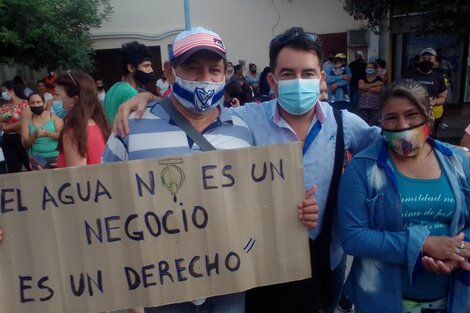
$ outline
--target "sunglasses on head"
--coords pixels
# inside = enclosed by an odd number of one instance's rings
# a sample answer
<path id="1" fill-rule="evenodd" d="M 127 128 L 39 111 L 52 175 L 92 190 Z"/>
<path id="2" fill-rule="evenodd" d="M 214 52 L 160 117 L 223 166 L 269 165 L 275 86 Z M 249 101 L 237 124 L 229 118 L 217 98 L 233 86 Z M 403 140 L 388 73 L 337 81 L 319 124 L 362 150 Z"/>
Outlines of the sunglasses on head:
<path id="1" fill-rule="evenodd" d="M 297 38 L 304 39 L 308 40 L 312 42 L 317 42 L 318 38 L 319 38 L 317 34 L 309 32 L 297 31 L 295 32 L 282 35 L 281 35 L 273 39 L 273 43 L 277 45 L 283 45 L 288 43 L 292 41 Z"/>

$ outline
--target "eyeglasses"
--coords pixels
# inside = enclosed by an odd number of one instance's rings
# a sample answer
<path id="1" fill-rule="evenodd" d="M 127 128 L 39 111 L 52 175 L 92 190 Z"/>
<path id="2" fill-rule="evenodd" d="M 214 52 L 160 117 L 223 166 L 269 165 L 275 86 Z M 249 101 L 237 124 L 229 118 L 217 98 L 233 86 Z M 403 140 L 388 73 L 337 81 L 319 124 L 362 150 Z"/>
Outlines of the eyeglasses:
<path id="1" fill-rule="evenodd" d="M 273 39 L 273 44 L 281 46 L 286 44 L 292 41 L 297 38 L 304 39 L 308 40 L 315 43 L 318 41 L 319 37 L 316 33 L 307 32 L 299 31 L 295 31 L 295 32 L 282 35 L 278 36 Z"/>
<path id="2" fill-rule="evenodd" d="M 70 72 L 70 71 L 71 70 L 67 71 L 67 73 L 71 80 L 72 80 L 76 87 L 78 87 L 78 85 L 72 76 Z"/>

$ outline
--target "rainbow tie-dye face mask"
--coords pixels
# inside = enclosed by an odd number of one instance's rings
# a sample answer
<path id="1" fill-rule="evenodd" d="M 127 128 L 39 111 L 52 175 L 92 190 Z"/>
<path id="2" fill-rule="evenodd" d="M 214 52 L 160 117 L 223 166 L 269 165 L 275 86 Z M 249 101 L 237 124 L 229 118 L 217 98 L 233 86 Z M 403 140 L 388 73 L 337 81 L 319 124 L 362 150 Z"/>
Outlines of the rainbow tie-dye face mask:
<path id="1" fill-rule="evenodd" d="M 400 130 L 388 130 L 382 129 L 382 135 L 383 139 L 387 142 L 388 146 L 401 156 L 406 157 L 412 157 L 418 154 L 418 153 L 423 146 L 427 139 L 430 133 L 430 129 L 429 125 L 425 121 L 421 124 L 408 128 Z"/>

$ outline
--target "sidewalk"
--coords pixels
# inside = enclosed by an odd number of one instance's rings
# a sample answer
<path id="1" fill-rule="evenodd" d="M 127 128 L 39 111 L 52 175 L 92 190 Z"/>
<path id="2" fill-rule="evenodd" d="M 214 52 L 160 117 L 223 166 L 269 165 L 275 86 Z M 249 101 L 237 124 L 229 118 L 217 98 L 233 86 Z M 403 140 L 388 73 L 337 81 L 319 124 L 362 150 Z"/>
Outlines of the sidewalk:
<path id="1" fill-rule="evenodd" d="M 439 140 L 447 142 L 458 145 L 464 133 L 465 128 L 470 124 L 470 105 L 464 105 L 462 109 L 446 109 L 444 115 L 444 122 L 449 126 L 446 130 L 441 129 L 438 131 L 437 136 Z"/>

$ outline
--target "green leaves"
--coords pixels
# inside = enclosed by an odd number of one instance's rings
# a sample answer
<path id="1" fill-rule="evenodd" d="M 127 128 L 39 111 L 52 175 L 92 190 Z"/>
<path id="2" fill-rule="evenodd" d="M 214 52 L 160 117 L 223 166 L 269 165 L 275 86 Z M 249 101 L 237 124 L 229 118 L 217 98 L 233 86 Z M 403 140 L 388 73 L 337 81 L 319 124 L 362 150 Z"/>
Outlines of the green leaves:
<path id="1" fill-rule="evenodd" d="M 356 19 L 366 21 L 369 29 L 376 31 L 382 19 L 392 16 L 401 15 L 412 15 L 416 23 L 413 30 L 418 31 L 440 30 L 455 35 L 464 37 L 470 35 L 470 1 L 466 0 L 381 0 L 370 1 L 368 0 L 342 0 L 345 11 Z"/>
<path id="2" fill-rule="evenodd" d="M 108 0 L 0 0 L 0 62 L 13 62 L 27 65 L 34 69 L 39 69 L 48 66 L 91 70 L 93 66 L 91 57 L 94 53 L 89 38 L 91 28 L 99 28 L 103 21 L 107 20 L 113 11 Z"/>

